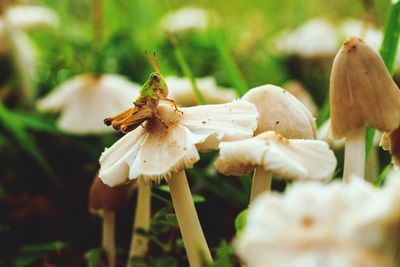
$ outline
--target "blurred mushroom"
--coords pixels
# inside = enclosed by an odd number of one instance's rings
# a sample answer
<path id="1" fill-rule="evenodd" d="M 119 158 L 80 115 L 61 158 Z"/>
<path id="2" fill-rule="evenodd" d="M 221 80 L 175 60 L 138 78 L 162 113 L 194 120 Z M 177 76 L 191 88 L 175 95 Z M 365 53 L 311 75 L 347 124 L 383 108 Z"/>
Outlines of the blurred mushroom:
<path id="1" fill-rule="evenodd" d="M 157 109 L 157 116 L 147 121 L 139 127 L 125 135 L 111 147 L 103 152 L 100 158 L 100 167 L 99 177 L 107 184 L 111 186 L 123 183 L 128 179 L 138 179 L 138 183 L 149 182 L 159 182 L 162 178 L 168 182 L 174 207 L 191 267 L 201 267 L 203 257 L 206 261 L 213 261 L 197 215 L 184 170 L 193 166 L 199 159 L 198 150 L 211 149 L 217 149 L 220 140 L 237 140 L 252 136 L 258 114 L 254 105 L 246 101 L 240 100 L 225 104 L 215 105 L 206 105 L 187 108 L 180 108 L 181 113 L 168 105 L 160 104 Z"/>
<path id="2" fill-rule="evenodd" d="M 207 12 L 203 9 L 194 7 L 186 7 L 179 9 L 169 13 L 162 18 L 162 26 L 165 31 L 173 33 L 191 30 L 200 29 L 204 29 L 208 27 L 209 21 L 209 16 Z"/>
<path id="3" fill-rule="evenodd" d="M 336 139 L 346 137 L 344 170 L 343 181 L 348 182 L 351 177 L 364 177 L 365 167 L 365 126 L 368 125 L 382 131 L 390 132 L 398 127 L 400 123 L 400 91 L 387 70 L 381 57 L 371 48 L 364 43 L 361 39 L 354 37 L 350 37 L 345 42 L 335 58 L 332 68 L 330 83 L 331 129 L 332 137 Z"/>
<path id="4" fill-rule="evenodd" d="M 289 55 L 295 55 L 306 58 L 317 57 L 333 56 L 338 48 L 338 43 L 336 39 L 335 31 L 331 24 L 323 19 L 312 19 L 301 25 L 292 32 L 288 33 L 283 33 L 279 38 L 276 45 L 279 51 Z"/>
<path id="5" fill-rule="evenodd" d="M 44 7 L 24 5 L 8 5 L 8 3 L 1 6 L 3 10 L 0 16 L 0 54 L 11 53 L 17 70 L 21 80 L 21 83 L 25 99 L 28 103 L 32 103 L 35 95 L 33 80 L 35 74 L 36 62 L 36 58 L 35 49 L 29 39 L 25 31 L 28 30 L 49 27 L 54 27 L 58 25 L 58 17 L 52 10 Z"/>
<path id="6" fill-rule="evenodd" d="M 103 183 L 98 176 L 95 176 L 94 180 L 91 186 L 89 194 L 89 210 L 93 213 L 97 213 L 102 215 L 103 224 L 102 233 L 102 247 L 108 258 L 108 267 L 116 267 L 115 231 L 115 213 L 122 210 L 126 207 L 130 197 L 130 193 L 132 192 L 132 184 L 126 184 L 116 187 L 111 188 Z"/>
<path id="7" fill-rule="evenodd" d="M 398 246 L 398 235 L 400 215 L 398 204 L 399 200 L 400 180 L 398 176 L 382 188 L 378 188 L 360 179 L 353 179 L 346 187 L 336 181 L 326 185 L 314 183 L 296 183 L 282 194 L 274 193 L 261 195 L 249 208 L 246 227 L 238 237 L 235 243 L 235 249 L 243 261 L 250 267 L 281 266 L 279 267 L 320 266 L 363 267 L 391 267 L 398 266 L 395 262 Z"/>
<path id="8" fill-rule="evenodd" d="M 47 111 L 60 112 L 61 115 L 58 121 L 58 125 L 60 129 L 68 133 L 75 134 L 100 134 L 110 132 L 113 130 L 105 126 L 103 122 L 104 118 L 116 113 L 131 106 L 133 101 L 137 97 L 139 89 L 138 85 L 129 81 L 122 76 L 113 74 L 98 75 L 90 74 L 84 74 L 73 78 L 63 83 L 55 89 L 47 96 L 37 102 L 37 108 L 41 111 Z"/>
<path id="9" fill-rule="evenodd" d="M 309 110 L 295 97 L 285 90 L 277 86 L 271 85 L 265 85 L 249 90 L 243 97 L 243 99 L 255 104 L 259 113 L 258 125 L 255 131 L 255 135 L 268 131 L 274 131 L 279 134 L 288 139 L 315 139 L 316 135 L 316 128 L 314 120 Z M 264 167 L 257 167 L 254 172 L 250 200 L 253 200 L 257 195 L 266 190 L 270 190 L 272 176 L 270 172 L 265 172 Z"/>
<path id="10" fill-rule="evenodd" d="M 249 173 L 256 168 L 264 170 L 263 172 L 270 175 L 275 174 L 282 178 L 305 181 L 318 181 L 325 182 L 332 178 L 337 162 L 333 152 L 329 148 L 328 144 L 322 141 L 316 140 L 292 139 L 287 139 L 272 131 L 268 131 L 260 134 L 252 138 L 236 141 L 226 142 L 221 142 L 219 146 L 220 150 L 220 154 L 214 164 L 218 172 L 227 175 L 241 176 Z M 250 201 L 256 197 L 253 195 Z M 264 185 L 259 186 L 264 188 Z"/>
<path id="11" fill-rule="evenodd" d="M 217 104 L 226 103 L 234 100 L 237 96 L 236 92 L 233 89 L 220 87 L 218 86 L 214 77 L 209 76 L 202 78 L 197 78 L 196 81 L 198 87 L 205 99 L 208 104 Z M 199 104 L 193 90 L 189 79 L 170 76 L 165 78 L 168 85 L 170 89 L 169 96 L 173 99 L 179 104 L 183 106 L 193 106 Z"/>

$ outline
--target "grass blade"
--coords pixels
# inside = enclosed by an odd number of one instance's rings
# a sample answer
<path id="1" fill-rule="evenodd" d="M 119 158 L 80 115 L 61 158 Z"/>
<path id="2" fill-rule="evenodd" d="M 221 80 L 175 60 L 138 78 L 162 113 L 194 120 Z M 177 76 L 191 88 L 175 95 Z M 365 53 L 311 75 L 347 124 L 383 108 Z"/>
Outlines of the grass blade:
<path id="1" fill-rule="evenodd" d="M 212 34 L 219 59 L 228 76 L 229 79 L 240 97 L 244 95 L 248 90 L 249 88 L 238 67 L 234 59 L 229 51 L 226 41 L 222 33 L 219 29 L 212 29 Z"/>
<path id="2" fill-rule="evenodd" d="M 169 37 L 171 42 L 174 47 L 174 52 L 176 60 L 177 60 L 184 75 L 185 76 L 189 79 L 196 97 L 199 104 L 203 105 L 206 104 L 206 101 L 195 81 L 195 78 L 192 71 L 189 66 L 181 50 L 177 39 L 174 35 L 170 34 Z"/>

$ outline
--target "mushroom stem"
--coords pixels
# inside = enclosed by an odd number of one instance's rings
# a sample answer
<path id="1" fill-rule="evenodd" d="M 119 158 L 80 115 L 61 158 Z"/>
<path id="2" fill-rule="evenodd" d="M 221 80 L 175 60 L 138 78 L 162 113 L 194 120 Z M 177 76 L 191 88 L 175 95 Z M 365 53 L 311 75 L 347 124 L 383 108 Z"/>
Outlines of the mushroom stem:
<path id="1" fill-rule="evenodd" d="M 364 179 L 365 169 L 365 128 L 363 127 L 350 132 L 346 135 L 345 146 L 344 170 L 343 177 L 343 182 L 348 183 L 352 177 L 360 177 Z"/>
<path id="2" fill-rule="evenodd" d="M 116 262 L 115 256 L 116 252 L 115 245 L 115 216 L 114 212 L 105 210 L 103 212 L 103 219 L 102 240 L 102 248 L 105 252 L 107 256 L 108 262 L 108 266 L 110 267 L 114 267 Z"/>
<path id="3" fill-rule="evenodd" d="M 254 171 L 252 183 L 250 199 L 250 203 L 260 194 L 265 191 L 267 192 L 270 191 L 271 187 L 272 179 L 272 172 L 265 170 L 262 166 L 258 166 Z"/>
<path id="4" fill-rule="evenodd" d="M 199 221 L 198 217 L 188 183 L 186 175 L 184 171 L 173 174 L 168 181 L 173 204 L 182 236 L 188 259 L 191 267 L 199 267 L 203 266 L 203 261 L 212 262 L 212 257 Z"/>
<path id="5" fill-rule="evenodd" d="M 150 225 L 151 203 L 151 183 L 141 182 L 138 186 L 137 206 L 135 213 L 131 243 L 128 260 L 128 267 L 132 267 L 135 265 L 131 264 L 132 257 L 143 257 L 147 253 L 148 247 L 148 239 L 145 237 L 135 232 L 139 228 L 147 231 Z"/>

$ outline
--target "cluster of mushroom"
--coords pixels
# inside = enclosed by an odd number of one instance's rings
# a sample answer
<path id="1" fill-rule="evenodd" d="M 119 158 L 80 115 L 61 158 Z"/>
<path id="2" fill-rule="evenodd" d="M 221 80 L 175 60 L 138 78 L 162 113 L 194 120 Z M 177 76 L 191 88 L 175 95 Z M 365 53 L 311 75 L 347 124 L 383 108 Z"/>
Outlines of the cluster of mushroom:
<path id="1" fill-rule="evenodd" d="M 397 235 L 399 230 L 400 210 L 397 206 L 399 199 L 400 178 L 398 172 L 388 178 L 384 188 L 376 188 L 364 180 L 365 158 L 365 126 L 369 126 L 385 132 L 381 142 L 385 149 L 389 149 L 393 155 L 395 164 L 398 164 L 399 147 L 400 103 L 400 92 L 387 70 L 379 54 L 357 37 L 350 37 L 344 43 L 333 63 L 330 85 L 331 133 L 335 139 L 345 138 L 345 157 L 343 183 L 335 182 L 328 185 L 308 184 L 296 184 L 282 195 L 276 194 L 263 194 L 250 207 L 247 218 L 247 225 L 235 241 L 235 247 L 242 260 L 250 267 L 259 267 L 268 265 L 285 267 L 304 266 L 397 266 L 398 240 Z M 316 164 L 321 164 L 323 160 L 318 160 Z"/>
<path id="2" fill-rule="evenodd" d="M 197 106 L 179 109 L 179 113 L 173 106 L 161 103 L 157 108 L 157 116 L 145 122 L 139 127 L 128 133 L 101 155 L 99 176 L 106 185 L 113 186 L 123 184 L 130 180 L 138 181 L 139 189 L 152 183 L 159 183 L 162 178 L 167 181 L 188 257 L 190 266 L 202 266 L 204 260 L 210 262 L 212 258 L 196 212 L 184 170 L 193 166 L 199 159 L 199 151 L 206 151 L 220 148 L 220 155 L 214 164 L 219 172 L 229 175 L 240 175 L 256 169 L 253 182 L 252 199 L 261 192 L 270 190 L 271 176 L 272 172 L 282 178 L 305 181 L 327 181 L 331 178 L 336 166 L 336 158 L 325 142 L 315 140 L 315 124 L 311 114 L 304 105 L 287 91 L 277 86 L 266 85 L 250 90 L 242 99 L 223 104 Z M 316 165 L 315 160 L 320 160 L 321 164 Z M 138 202 L 138 208 L 142 205 Z"/>

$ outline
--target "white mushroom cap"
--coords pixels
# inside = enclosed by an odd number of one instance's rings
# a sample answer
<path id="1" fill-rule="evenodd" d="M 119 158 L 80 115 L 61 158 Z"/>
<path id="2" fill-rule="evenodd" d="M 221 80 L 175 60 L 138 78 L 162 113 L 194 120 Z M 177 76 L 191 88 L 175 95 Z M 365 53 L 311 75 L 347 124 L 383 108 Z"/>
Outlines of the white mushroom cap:
<path id="1" fill-rule="evenodd" d="M 368 125 L 381 131 L 390 132 L 399 126 L 400 122 L 400 91 L 387 70 L 383 61 L 379 54 L 369 47 L 360 39 L 356 37 L 350 37 L 345 42 L 335 58 L 332 68 L 330 83 L 331 128 L 332 137 L 338 139 L 344 137 L 350 132 Z"/>
<path id="2" fill-rule="evenodd" d="M 338 44 L 335 31 L 333 27 L 328 22 L 323 19 L 313 19 L 306 22 L 293 31 L 293 32 L 282 34 L 278 40 L 277 45 L 278 50 L 287 54 L 296 55 L 307 58 L 308 57 L 333 56 L 336 52 L 338 48 Z"/>
<path id="3" fill-rule="evenodd" d="M 198 87 L 205 99 L 208 104 L 217 104 L 226 103 L 234 100 L 237 96 L 236 92 L 233 89 L 220 87 L 218 86 L 214 77 L 209 76 L 202 78 L 197 78 L 196 83 Z M 165 79 L 168 85 L 169 91 L 169 97 L 175 100 L 179 105 L 186 106 L 193 106 L 199 104 L 195 95 L 193 91 L 192 86 L 188 78 L 181 78 L 173 76 L 167 76 Z"/>
<path id="4" fill-rule="evenodd" d="M 33 46 L 24 30 L 44 27 L 55 26 L 58 24 L 58 19 L 55 13 L 50 9 L 42 7 L 17 5 L 6 8 L 0 17 L 0 53 L 12 53 L 14 62 L 20 77 L 24 96 L 30 103 L 35 97 L 33 78 L 36 70 L 36 52 Z"/>
<path id="5" fill-rule="evenodd" d="M 187 108 L 180 108 L 184 115 L 176 111 L 170 105 L 160 104 L 157 109 L 158 114 L 169 127 L 164 127 L 158 119 L 153 119 L 127 134 L 101 155 L 99 176 L 105 184 L 112 186 L 123 183 L 128 179 L 138 179 L 151 180 L 157 182 L 161 179 L 169 179 L 172 173 L 191 167 L 199 160 L 198 150 L 217 148 L 220 140 L 234 140 L 251 137 L 256 126 L 256 121 L 258 114 L 254 105 L 246 101 L 241 100 L 219 105 L 206 105 Z"/>
<path id="6" fill-rule="evenodd" d="M 283 178 L 298 180 L 302 180 L 327 181 L 332 178 L 337 162 L 333 152 L 329 148 L 328 144 L 322 141 L 312 140 L 291 139 L 289 140 L 274 132 L 271 131 L 260 134 L 255 137 L 238 141 L 224 142 L 220 142 L 220 154 L 214 164 L 217 170 L 225 175 L 233 175 L 237 176 L 246 174 L 253 170 L 256 166 L 260 166 L 269 171 Z"/>
<path id="7" fill-rule="evenodd" d="M 112 132 L 112 130 L 104 124 L 103 119 L 117 113 L 121 110 L 129 108 L 138 95 L 139 85 L 131 82 L 122 76 L 111 74 L 97 76 L 89 74 L 85 74 L 76 77 L 65 82 L 55 89 L 47 96 L 37 102 L 37 108 L 41 111 L 53 111 L 61 113 L 58 123 L 59 128 L 66 132 L 74 134 L 95 134 L 99 133 Z"/>
<path id="8" fill-rule="evenodd" d="M 266 85 L 254 88 L 247 92 L 243 97 L 243 99 L 255 104 L 260 115 L 258 122 L 258 126 L 255 132 L 257 134 L 267 131 L 274 131 L 290 139 L 315 139 L 316 135 L 316 129 L 315 122 L 309 110 L 294 96 L 280 87 L 268 84 Z"/>
<path id="9" fill-rule="evenodd" d="M 15 6 L 8 8 L 5 15 L 7 21 L 11 26 L 21 30 L 25 30 L 41 28 L 48 27 L 56 27 L 58 24 L 58 18 L 54 11 L 45 7 L 24 5 L 15 5 Z"/>
<path id="10" fill-rule="evenodd" d="M 345 186 L 339 182 L 335 182 L 325 185 L 314 183 L 298 183 L 289 188 L 283 195 L 276 193 L 261 194 L 250 206 L 248 214 L 246 227 L 235 243 L 236 250 L 240 256 L 249 267 L 265 267 L 267 262 L 268 266 L 292 267 L 329 266 L 360 267 L 364 266 L 379 267 L 394 267 L 393 254 L 398 246 L 394 242 L 397 236 L 396 231 L 400 215 L 398 207 L 400 182 L 399 176 L 382 189 L 357 179 Z"/>
<path id="11" fill-rule="evenodd" d="M 200 29 L 204 29 L 208 26 L 209 20 L 209 16 L 207 12 L 203 9 L 192 7 L 186 7 L 179 9 L 168 14 L 162 19 L 162 26 L 166 31 L 174 33 L 174 32 L 178 32 L 190 30 Z"/>

